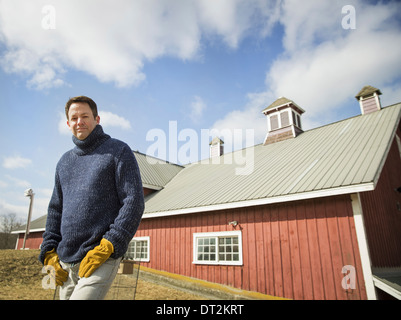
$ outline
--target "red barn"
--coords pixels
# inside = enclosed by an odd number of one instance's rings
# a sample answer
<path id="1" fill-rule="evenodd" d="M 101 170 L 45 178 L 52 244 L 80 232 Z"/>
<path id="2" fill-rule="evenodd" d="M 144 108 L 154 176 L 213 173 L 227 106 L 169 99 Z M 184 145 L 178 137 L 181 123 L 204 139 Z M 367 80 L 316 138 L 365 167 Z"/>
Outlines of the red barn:
<path id="1" fill-rule="evenodd" d="M 129 249 L 130 258 L 141 259 L 141 264 L 151 268 L 227 285 L 237 288 L 292 299 L 373 299 L 389 297 L 401 298 L 401 146 L 401 103 L 382 108 L 379 97 L 380 90 L 367 85 L 356 96 L 360 104 L 362 115 L 303 132 L 301 120 L 304 110 L 293 101 L 282 97 L 263 110 L 268 124 L 266 138 L 262 144 L 223 155 L 222 140 L 214 139 L 211 144 L 213 158 L 183 167 L 167 163 L 150 161 L 145 155 L 136 153 L 146 194 L 146 209 L 139 229 Z"/>

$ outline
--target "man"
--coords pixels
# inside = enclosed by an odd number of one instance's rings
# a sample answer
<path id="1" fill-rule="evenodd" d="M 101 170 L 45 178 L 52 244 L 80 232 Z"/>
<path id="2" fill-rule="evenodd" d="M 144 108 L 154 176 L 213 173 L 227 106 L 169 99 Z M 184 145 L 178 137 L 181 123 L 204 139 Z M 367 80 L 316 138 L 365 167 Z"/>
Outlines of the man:
<path id="1" fill-rule="evenodd" d="M 125 253 L 129 243 L 138 228 L 144 209 L 144 199 L 140 174 L 136 160 L 128 145 L 105 134 L 101 128 L 96 103 L 85 95 L 69 99 L 66 105 L 67 124 L 72 132 L 75 147 L 63 155 L 57 164 L 54 189 L 49 205 L 46 225 L 39 259 L 43 264 L 52 266 L 55 271 L 56 284 L 60 286 L 60 299 L 104 299 L 116 275 L 121 258 Z"/>

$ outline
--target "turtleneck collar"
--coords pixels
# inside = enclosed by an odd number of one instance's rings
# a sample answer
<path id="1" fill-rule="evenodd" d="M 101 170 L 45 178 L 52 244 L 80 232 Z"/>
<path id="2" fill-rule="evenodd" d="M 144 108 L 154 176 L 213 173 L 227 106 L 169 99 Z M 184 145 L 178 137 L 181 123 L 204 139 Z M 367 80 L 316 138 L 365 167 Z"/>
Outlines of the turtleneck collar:
<path id="1" fill-rule="evenodd" d="M 96 126 L 93 130 L 89 135 L 88 137 L 83 140 L 80 140 L 74 136 L 72 138 L 73 141 L 76 146 L 73 150 L 77 155 L 83 155 L 88 154 L 92 152 L 99 146 L 104 142 L 110 138 L 110 136 L 104 133 L 103 129 L 102 129 L 101 125 L 96 125 Z"/>

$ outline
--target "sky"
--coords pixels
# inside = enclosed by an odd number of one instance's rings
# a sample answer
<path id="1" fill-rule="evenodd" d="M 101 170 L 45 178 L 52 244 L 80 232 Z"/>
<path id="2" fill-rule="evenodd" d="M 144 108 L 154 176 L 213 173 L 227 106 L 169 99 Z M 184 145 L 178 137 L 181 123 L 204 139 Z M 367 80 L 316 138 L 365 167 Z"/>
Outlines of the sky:
<path id="1" fill-rule="evenodd" d="M 225 151 L 262 143 L 267 131 L 266 119 L 261 111 L 280 97 L 284 96 L 294 101 L 306 111 L 302 117 L 303 129 L 307 130 L 361 114 L 355 96 L 364 85 L 371 85 L 380 89 L 382 106 L 387 106 L 401 101 L 401 3 L 397 1 L 363 1 L 339 0 L 333 1 L 197 0 L 84 0 L 0 0 L 0 215 L 14 213 L 25 223 L 30 200 L 24 196 L 24 191 L 31 187 L 35 193 L 32 220 L 46 214 L 54 183 L 55 167 L 62 154 L 74 147 L 66 122 L 64 107 L 70 96 L 87 95 L 98 104 L 101 125 L 106 133 L 127 143 L 134 150 L 181 164 L 207 158 L 209 139 L 202 138 L 201 131 L 212 132 L 253 130 L 253 141 L 245 141 L 245 134 L 233 145 L 225 146 Z M 190 157 L 179 157 L 180 150 L 189 150 Z"/>

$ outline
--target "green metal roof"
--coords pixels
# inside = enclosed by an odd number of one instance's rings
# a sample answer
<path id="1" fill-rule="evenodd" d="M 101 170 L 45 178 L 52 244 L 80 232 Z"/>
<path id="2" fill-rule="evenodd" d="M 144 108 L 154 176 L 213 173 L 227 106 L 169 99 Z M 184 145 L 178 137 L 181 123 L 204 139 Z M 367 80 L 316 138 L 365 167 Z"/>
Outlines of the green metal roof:
<path id="1" fill-rule="evenodd" d="M 139 152 L 134 152 L 140 171 L 143 186 L 152 189 L 159 190 L 163 188 L 177 173 L 181 171 L 184 167 L 179 165 L 174 164 L 143 154 Z"/>
<path id="2" fill-rule="evenodd" d="M 298 195 L 322 190 L 331 191 L 328 195 L 346 193 L 344 187 L 362 186 L 369 184 L 370 190 L 374 188 L 400 119 L 401 103 L 369 114 L 361 115 L 304 132 L 295 138 L 267 145 L 260 145 L 220 156 L 220 164 L 204 164 L 200 162 L 189 165 L 177 175 L 161 190 L 147 199 L 144 214 L 157 213 L 166 213 L 179 210 L 228 204 L 261 199 L 272 199 L 290 195 Z M 235 170 L 241 167 L 235 160 L 242 152 L 244 156 L 247 150 L 250 155 L 253 151 L 253 171 L 247 175 L 237 175 Z"/>
<path id="3" fill-rule="evenodd" d="M 44 230 L 46 224 L 47 216 L 48 215 L 44 215 L 30 222 L 30 232 L 34 232 L 38 230 Z M 12 231 L 12 233 L 25 233 L 26 229 L 26 224 L 25 224 L 21 226 Z"/>

